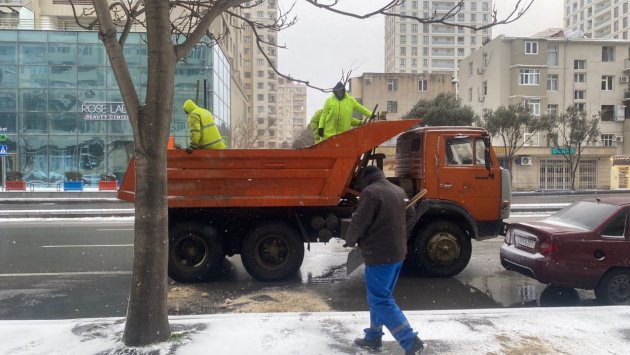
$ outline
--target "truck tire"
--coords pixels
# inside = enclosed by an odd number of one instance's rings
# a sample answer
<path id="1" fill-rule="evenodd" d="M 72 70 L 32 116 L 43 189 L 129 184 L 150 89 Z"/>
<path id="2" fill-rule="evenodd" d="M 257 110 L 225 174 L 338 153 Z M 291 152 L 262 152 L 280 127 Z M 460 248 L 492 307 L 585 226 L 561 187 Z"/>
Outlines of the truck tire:
<path id="1" fill-rule="evenodd" d="M 418 272 L 425 276 L 432 277 L 450 277 L 459 274 L 467 265 L 470 259 L 472 250 L 471 241 L 461 228 L 457 225 L 448 221 L 435 221 L 421 228 L 410 242 L 407 260 L 407 264 L 411 264 Z"/>
<path id="2" fill-rule="evenodd" d="M 241 249 L 241 256 L 244 267 L 251 276 L 260 281 L 275 281 L 285 279 L 296 272 L 301 266 L 304 256 L 304 243 L 294 229 L 284 223 L 278 222 L 259 225 L 255 227 L 250 234 L 246 236 Z"/>
<path id="3" fill-rule="evenodd" d="M 174 281 L 186 283 L 206 281 L 216 275 L 219 268 L 225 256 L 220 239 L 216 232 L 213 228 L 194 222 L 185 222 L 174 225 L 169 231 L 169 247 L 168 274 Z"/>
<path id="4" fill-rule="evenodd" d="M 595 296 L 599 303 L 610 305 L 630 305 L 630 269 L 611 269 L 603 276 L 595 290 Z"/>

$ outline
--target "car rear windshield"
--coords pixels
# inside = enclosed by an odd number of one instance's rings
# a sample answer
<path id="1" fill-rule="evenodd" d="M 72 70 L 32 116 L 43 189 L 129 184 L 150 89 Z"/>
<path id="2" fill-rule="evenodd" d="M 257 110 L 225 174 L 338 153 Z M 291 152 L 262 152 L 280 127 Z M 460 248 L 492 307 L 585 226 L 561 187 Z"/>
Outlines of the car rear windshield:
<path id="1" fill-rule="evenodd" d="M 591 230 L 598 226 L 608 217 L 618 210 L 618 206 L 590 201 L 579 201 L 559 211 L 548 218 L 550 220 L 566 223 L 582 227 Z"/>

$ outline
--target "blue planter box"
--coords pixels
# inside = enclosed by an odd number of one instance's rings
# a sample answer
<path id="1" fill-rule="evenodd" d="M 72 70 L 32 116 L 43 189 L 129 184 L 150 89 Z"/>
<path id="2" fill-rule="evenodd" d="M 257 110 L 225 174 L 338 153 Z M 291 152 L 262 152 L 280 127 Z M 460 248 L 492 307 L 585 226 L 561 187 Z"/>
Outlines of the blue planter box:
<path id="1" fill-rule="evenodd" d="M 84 182 L 82 181 L 64 181 L 63 184 L 63 190 L 66 191 L 83 191 Z"/>

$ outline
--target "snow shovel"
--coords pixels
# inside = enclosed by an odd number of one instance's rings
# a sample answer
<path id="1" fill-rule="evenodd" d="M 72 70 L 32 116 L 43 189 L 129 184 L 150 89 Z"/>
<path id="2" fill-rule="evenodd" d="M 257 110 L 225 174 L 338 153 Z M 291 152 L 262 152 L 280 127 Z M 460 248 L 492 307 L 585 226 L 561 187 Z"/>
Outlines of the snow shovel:
<path id="1" fill-rule="evenodd" d="M 353 272 L 361 265 L 365 262 L 362 256 L 360 248 L 357 246 L 352 249 L 348 254 L 346 265 L 346 272 L 347 270 L 346 276 L 348 276 Z M 407 209 L 415 205 L 415 203 L 421 199 L 427 192 L 427 190 L 423 189 L 411 199 L 409 201 L 406 206 Z"/>

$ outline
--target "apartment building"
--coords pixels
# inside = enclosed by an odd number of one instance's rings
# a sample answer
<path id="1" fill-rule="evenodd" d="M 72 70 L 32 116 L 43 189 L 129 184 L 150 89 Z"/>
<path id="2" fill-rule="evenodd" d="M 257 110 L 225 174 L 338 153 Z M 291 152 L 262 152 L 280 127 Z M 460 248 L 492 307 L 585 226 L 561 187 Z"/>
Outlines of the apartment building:
<path id="1" fill-rule="evenodd" d="M 449 14 L 448 23 L 478 26 L 491 22 L 492 8 L 492 1 L 475 1 L 465 0 L 459 9 L 455 11 L 458 1 L 439 0 L 421 1 L 414 0 L 403 2 L 399 5 L 391 9 L 390 14 L 395 16 L 385 16 L 385 73 L 427 73 L 448 72 L 456 75 L 460 61 L 485 42 L 492 38 L 492 28 L 477 31 L 442 23 L 421 23 L 406 16 L 428 19 L 432 17 L 439 18 Z"/>
<path id="2" fill-rule="evenodd" d="M 248 120 L 255 122 L 257 133 L 257 141 L 254 147 L 265 148 L 272 148 L 281 147 L 283 140 L 278 119 L 278 79 L 275 71 L 269 64 L 270 60 L 277 68 L 277 47 L 273 44 L 277 43 L 277 32 L 267 28 L 260 27 L 255 30 L 248 26 L 243 33 L 244 44 L 243 49 L 245 91 L 249 100 L 248 115 Z M 245 17 L 264 25 L 272 25 L 276 20 L 278 15 L 277 4 L 275 0 L 270 0 L 251 7 L 246 7 L 243 11 Z M 257 36 L 267 43 L 261 43 L 265 54 L 259 48 L 256 40 Z M 245 5 L 254 5 L 248 3 Z"/>
<path id="3" fill-rule="evenodd" d="M 571 105 L 587 112 L 588 117 L 600 117 L 600 138 L 596 144 L 585 149 L 577 174 L 577 189 L 628 188 L 628 166 L 621 166 L 628 159 L 614 159 L 630 153 L 630 100 L 629 89 L 630 61 L 628 60 L 630 45 L 627 41 L 577 38 L 566 38 L 562 31 L 550 31 L 556 35 L 549 37 L 511 37 L 499 36 L 463 60 L 459 75 L 460 81 L 460 96 L 465 104 L 469 105 L 481 116 L 486 110 L 513 104 L 527 104 L 534 115 L 562 112 Z M 544 132 L 527 136 L 528 142 L 517 154 L 513 168 L 513 187 L 518 190 L 553 189 L 569 189 L 568 168 L 561 157 L 551 147 Z M 505 148 L 496 145 L 497 155 L 503 155 Z"/>
<path id="4" fill-rule="evenodd" d="M 307 100 L 307 89 L 306 85 L 284 79 L 279 77 L 278 84 L 278 123 L 280 130 L 280 135 L 282 142 L 282 147 L 290 147 L 295 139 L 305 128 L 308 122 L 306 108 Z"/>
<path id="5" fill-rule="evenodd" d="M 630 30 L 629 18 L 630 4 L 630 0 L 564 0 L 564 6 L 565 29 L 566 33 L 578 35 L 582 34 L 586 37 L 591 38 L 620 39 L 629 40 L 628 33 Z"/>
<path id="6" fill-rule="evenodd" d="M 398 120 L 408 113 L 420 99 L 432 99 L 442 92 L 454 92 L 454 85 L 451 74 L 446 73 L 438 74 L 416 74 L 394 73 L 366 73 L 350 79 L 349 93 L 371 111 L 377 104 L 379 112 L 386 111 L 388 120 Z"/>

